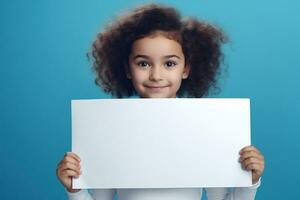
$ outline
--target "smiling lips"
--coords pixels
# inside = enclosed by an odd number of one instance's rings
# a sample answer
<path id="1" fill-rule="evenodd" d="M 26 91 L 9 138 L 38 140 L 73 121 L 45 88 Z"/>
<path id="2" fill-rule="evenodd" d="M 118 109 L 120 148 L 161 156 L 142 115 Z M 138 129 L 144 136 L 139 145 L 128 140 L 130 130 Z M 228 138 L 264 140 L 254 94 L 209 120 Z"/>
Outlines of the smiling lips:
<path id="1" fill-rule="evenodd" d="M 167 86 L 144 86 L 147 88 L 151 91 L 154 92 L 162 92 L 164 88 L 169 87 Z"/>
<path id="2" fill-rule="evenodd" d="M 148 88 L 164 88 L 169 86 L 145 86 Z"/>

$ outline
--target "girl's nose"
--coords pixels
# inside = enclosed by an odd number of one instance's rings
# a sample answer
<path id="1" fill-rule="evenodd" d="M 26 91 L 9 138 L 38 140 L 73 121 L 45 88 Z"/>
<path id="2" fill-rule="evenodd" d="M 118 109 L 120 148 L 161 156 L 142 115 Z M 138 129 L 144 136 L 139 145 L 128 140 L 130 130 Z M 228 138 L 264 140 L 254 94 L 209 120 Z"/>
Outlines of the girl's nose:
<path id="1" fill-rule="evenodd" d="M 159 66 L 155 66 L 150 69 L 150 73 L 149 80 L 153 81 L 157 81 L 162 80 L 161 75 L 160 68 Z"/>

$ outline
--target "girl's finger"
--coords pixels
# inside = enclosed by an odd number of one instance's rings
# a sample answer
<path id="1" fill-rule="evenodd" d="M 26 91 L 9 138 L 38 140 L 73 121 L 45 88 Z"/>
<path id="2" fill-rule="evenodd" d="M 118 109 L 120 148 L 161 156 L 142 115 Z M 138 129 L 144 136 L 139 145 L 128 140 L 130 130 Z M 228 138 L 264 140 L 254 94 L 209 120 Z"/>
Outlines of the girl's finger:
<path id="1" fill-rule="evenodd" d="M 243 162 L 244 160 L 249 158 L 252 157 L 258 159 L 262 161 L 264 160 L 263 156 L 254 151 L 248 151 L 242 154 L 241 155 L 239 159 L 239 162 Z"/>
<path id="2" fill-rule="evenodd" d="M 254 163 L 251 163 L 246 166 L 245 167 L 246 170 L 248 171 L 252 170 L 257 172 L 255 173 L 259 173 L 259 175 L 262 171 L 262 166 L 258 164 Z"/>
<path id="3" fill-rule="evenodd" d="M 242 162 L 242 166 L 245 168 L 250 164 L 260 164 L 258 165 L 263 166 L 264 163 L 260 160 L 256 158 L 252 157 L 249 157 L 251 158 L 246 159 Z"/>
<path id="4" fill-rule="evenodd" d="M 80 164 L 78 160 L 73 157 L 69 156 L 65 157 L 65 158 L 63 162 L 70 162 L 74 164 L 79 166 Z"/>
<path id="5" fill-rule="evenodd" d="M 261 154 L 259 150 L 255 147 L 251 145 L 249 146 L 247 146 L 243 148 L 240 150 L 240 154 L 250 151 L 254 151 L 260 154 Z"/>
<path id="6" fill-rule="evenodd" d="M 57 164 L 57 168 L 60 166 L 63 161 L 64 160 L 59 160 L 61 161 Z"/>
<path id="7" fill-rule="evenodd" d="M 66 157 L 70 156 L 74 158 L 80 162 L 81 161 L 80 157 L 76 154 L 72 152 L 66 152 L 64 157 Z"/>
<path id="8" fill-rule="evenodd" d="M 60 173 L 64 176 L 68 176 L 68 177 L 72 176 L 75 177 L 79 177 L 80 173 L 79 175 L 76 171 L 67 169 L 68 170 L 64 170 Z"/>
<path id="9" fill-rule="evenodd" d="M 60 166 L 59 169 L 62 171 L 66 169 L 70 169 L 75 170 L 79 172 L 80 170 L 80 166 L 73 164 L 75 163 L 70 162 L 66 162 Z"/>

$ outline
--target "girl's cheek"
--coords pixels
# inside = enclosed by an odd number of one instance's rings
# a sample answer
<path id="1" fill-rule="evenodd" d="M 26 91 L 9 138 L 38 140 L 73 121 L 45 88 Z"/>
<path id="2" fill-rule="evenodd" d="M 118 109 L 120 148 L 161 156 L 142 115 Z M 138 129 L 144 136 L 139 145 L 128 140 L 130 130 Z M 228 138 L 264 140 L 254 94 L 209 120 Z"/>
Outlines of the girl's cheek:
<path id="1" fill-rule="evenodd" d="M 136 81 L 140 83 L 143 82 L 149 78 L 149 75 L 147 71 L 146 70 L 142 71 L 140 71 L 142 70 L 138 71 L 134 74 L 135 78 Z"/>

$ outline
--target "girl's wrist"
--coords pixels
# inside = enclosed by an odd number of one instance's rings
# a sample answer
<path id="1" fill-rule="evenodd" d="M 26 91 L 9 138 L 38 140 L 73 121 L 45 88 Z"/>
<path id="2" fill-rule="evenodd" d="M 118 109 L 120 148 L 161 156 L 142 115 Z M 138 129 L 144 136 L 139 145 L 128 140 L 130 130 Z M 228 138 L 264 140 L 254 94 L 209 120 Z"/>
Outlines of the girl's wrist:
<path id="1" fill-rule="evenodd" d="M 79 192 L 81 189 L 72 189 L 66 188 L 68 192 L 73 193 Z"/>

